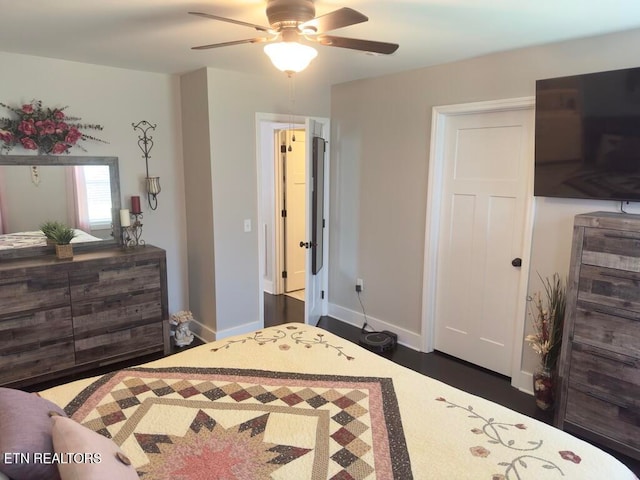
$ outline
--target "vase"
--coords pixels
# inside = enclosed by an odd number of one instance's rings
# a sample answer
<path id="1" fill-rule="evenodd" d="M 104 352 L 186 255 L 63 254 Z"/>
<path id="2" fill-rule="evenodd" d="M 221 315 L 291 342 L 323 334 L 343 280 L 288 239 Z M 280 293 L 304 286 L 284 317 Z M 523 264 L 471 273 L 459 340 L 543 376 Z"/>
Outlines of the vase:
<path id="1" fill-rule="evenodd" d="M 71 259 L 73 258 L 73 246 L 70 244 L 56 244 L 56 256 L 57 258 L 62 260 Z"/>
<path id="2" fill-rule="evenodd" d="M 534 371 L 533 376 L 533 385 L 534 395 L 537 407 L 543 410 L 548 410 L 554 407 L 554 397 L 555 385 L 553 372 L 547 367 L 541 366 Z"/>

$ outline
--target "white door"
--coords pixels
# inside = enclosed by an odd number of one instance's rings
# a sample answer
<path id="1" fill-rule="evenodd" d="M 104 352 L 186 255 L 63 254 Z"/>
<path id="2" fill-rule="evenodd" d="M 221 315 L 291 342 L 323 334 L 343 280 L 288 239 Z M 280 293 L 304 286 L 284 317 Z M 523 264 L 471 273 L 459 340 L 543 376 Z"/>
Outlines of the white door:
<path id="1" fill-rule="evenodd" d="M 511 370 L 515 328 L 518 321 L 521 287 L 526 279 L 521 269 L 512 265 L 512 261 L 523 256 L 527 210 L 526 197 L 530 180 L 529 170 L 533 161 L 533 109 L 450 115 L 446 121 L 443 137 L 443 154 L 442 187 L 435 300 L 435 349 L 511 377 Z"/>
<path id="2" fill-rule="evenodd" d="M 302 129 L 294 131 L 286 131 L 286 152 L 284 156 L 284 204 L 286 212 L 284 219 L 285 241 L 285 270 L 287 274 L 285 281 L 285 292 L 291 292 L 305 289 L 305 278 L 306 250 L 300 246 L 300 242 L 304 242 L 307 236 L 306 231 L 306 166 L 306 150 L 305 133 Z M 291 137 L 295 135 L 295 142 Z"/>
<path id="3" fill-rule="evenodd" d="M 323 291 L 326 275 L 327 267 L 316 267 L 318 271 L 314 273 L 312 269 L 314 248 L 322 248 L 323 258 L 326 258 L 327 247 L 326 228 L 320 228 L 317 234 L 323 237 L 323 241 L 316 247 L 306 249 L 306 273 L 305 308 L 305 323 L 316 325 L 323 313 L 325 301 Z M 305 123 L 306 137 L 307 193 L 306 237 L 305 242 L 312 242 L 314 225 L 313 205 L 314 185 L 313 151 L 314 137 L 326 138 L 328 131 L 327 124 L 308 118 Z M 326 178 L 328 178 L 328 167 L 323 147 L 322 158 L 324 175 L 319 180 L 319 187 L 326 194 Z M 324 194 L 322 198 L 325 219 L 327 212 L 328 195 Z"/>

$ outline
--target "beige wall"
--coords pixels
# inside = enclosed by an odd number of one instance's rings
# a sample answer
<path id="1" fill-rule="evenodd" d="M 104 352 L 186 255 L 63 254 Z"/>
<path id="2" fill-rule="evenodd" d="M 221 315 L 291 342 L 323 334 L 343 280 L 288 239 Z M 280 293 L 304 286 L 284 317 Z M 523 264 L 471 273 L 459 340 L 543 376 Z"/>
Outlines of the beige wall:
<path id="1" fill-rule="evenodd" d="M 210 146 L 210 129 L 207 88 L 207 71 L 202 69 L 181 76 L 182 126 L 184 163 L 187 247 L 189 285 L 194 287 L 189 289 L 189 306 L 197 321 L 193 328 L 197 334 L 204 335 L 199 329 L 200 325 L 215 327 L 216 321 L 215 264 L 213 229 L 213 198 Z"/>
<path id="2" fill-rule="evenodd" d="M 3 183 L 3 200 L 7 206 L 7 215 L 4 219 L 7 223 L 8 229 L 5 233 L 37 230 L 44 222 L 52 220 L 68 221 L 67 188 L 67 167 L 45 166 L 38 166 L 38 172 L 40 181 L 37 185 L 32 181 L 31 166 L 1 166 L 0 178 Z"/>
<path id="3" fill-rule="evenodd" d="M 191 225 L 201 224 L 213 238 L 214 271 L 203 283 L 190 281 L 190 297 L 203 299 L 206 295 L 215 295 L 215 314 L 203 311 L 194 313 L 204 319 L 204 338 L 222 337 L 260 327 L 262 320 L 259 316 L 259 277 L 261 273 L 258 255 L 258 186 L 256 152 L 256 114 L 260 112 L 281 114 L 298 113 L 310 116 L 328 116 L 330 90 L 321 80 L 302 74 L 295 79 L 295 106 L 289 102 L 290 84 L 287 76 L 274 70 L 272 77 L 261 77 L 212 69 L 206 69 L 182 77 L 184 93 L 186 84 L 194 75 L 206 77 L 206 90 L 203 84 L 190 84 L 189 102 L 203 102 L 207 107 L 210 137 L 208 149 L 191 158 L 185 136 L 185 168 L 188 173 L 195 162 L 200 175 L 210 176 L 211 184 L 203 189 L 203 202 L 211 202 L 213 221 L 204 207 L 200 213 L 194 213 L 192 202 L 187 201 L 187 216 Z M 200 120 L 188 113 L 183 106 L 183 117 L 185 131 Z M 246 218 L 252 222 L 252 232 L 243 232 Z M 209 257 L 199 268 L 208 268 Z M 196 226 L 190 226 L 190 235 Z M 204 271 L 199 276 L 205 278 Z"/>
<path id="4" fill-rule="evenodd" d="M 329 299 L 333 311 L 345 314 L 361 311 L 354 289 L 356 276 L 364 279 L 365 290 L 362 296 L 367 315 L 410 332 L 420 333 L 424 236 L 432 106 L 531 96 L 535 94 L 535 79 L 601 70 L 638 66 L 638 55 L 628 46 L 640 44 L 640 29 L 630 32 L 513 51 L 377 78 L 336 85 L 332 88 L 331 205 L 331 229 Z M 556 272 L 568 274 L 572 219 L 575 214 L 598 210 L 615 211 L 619 206 L 616 202 L 545 199 L 537 199 L 533 240 L 530 290 L 540 290 L 537 273 L 546 276 Z M 525 370 L 536 362 L 529 348 L 525 348 Z"/>

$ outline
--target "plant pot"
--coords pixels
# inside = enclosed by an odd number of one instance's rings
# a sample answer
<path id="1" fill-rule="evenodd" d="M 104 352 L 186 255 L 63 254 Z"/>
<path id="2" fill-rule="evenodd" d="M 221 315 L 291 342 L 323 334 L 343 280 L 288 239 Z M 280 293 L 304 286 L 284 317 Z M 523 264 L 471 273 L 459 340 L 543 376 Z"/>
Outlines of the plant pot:
<path id="1" fill-rule="evenodd" d="M 539 367 L 533 374 L 533 385 L 534 395 L 537 407 L 543 410 L 548 410 L 553 408 L 554 403 L 555 379 L 552 371 L 546 367 Z"/>
<path id="2" fill-rule="evenodd" d="M 68 259 L 72 259 L 73 257 L 73 246 L 70 244 L 56 244 L 56 257 L 59 259 L 63 260 Z"/>

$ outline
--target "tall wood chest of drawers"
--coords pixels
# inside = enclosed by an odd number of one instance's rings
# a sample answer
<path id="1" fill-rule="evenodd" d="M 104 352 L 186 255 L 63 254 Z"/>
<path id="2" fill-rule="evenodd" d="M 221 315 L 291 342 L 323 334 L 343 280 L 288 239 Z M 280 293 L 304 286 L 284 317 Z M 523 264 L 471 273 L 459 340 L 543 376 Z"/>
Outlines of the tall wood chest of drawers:
<path id="1" fill-rule="evenodd" d="M 557 426 L 636 458 L 640 459 L 640 215 L 617 214 L 605 211 L 575 216 L 571 264 L 568 281 L 566 317 L 559 371 L 560 389 L 555 421 Z"/>
<path id="2" fill-rule="evenodd" d="M 0 261 L 0 385 L 21 386 L 157 352 L 168 353 L 166 262 L 164 250 L 151 246 L 132 249 L 112 248 L 76 254 L 71 261 L 60 261 L 51 256 Z"/>

